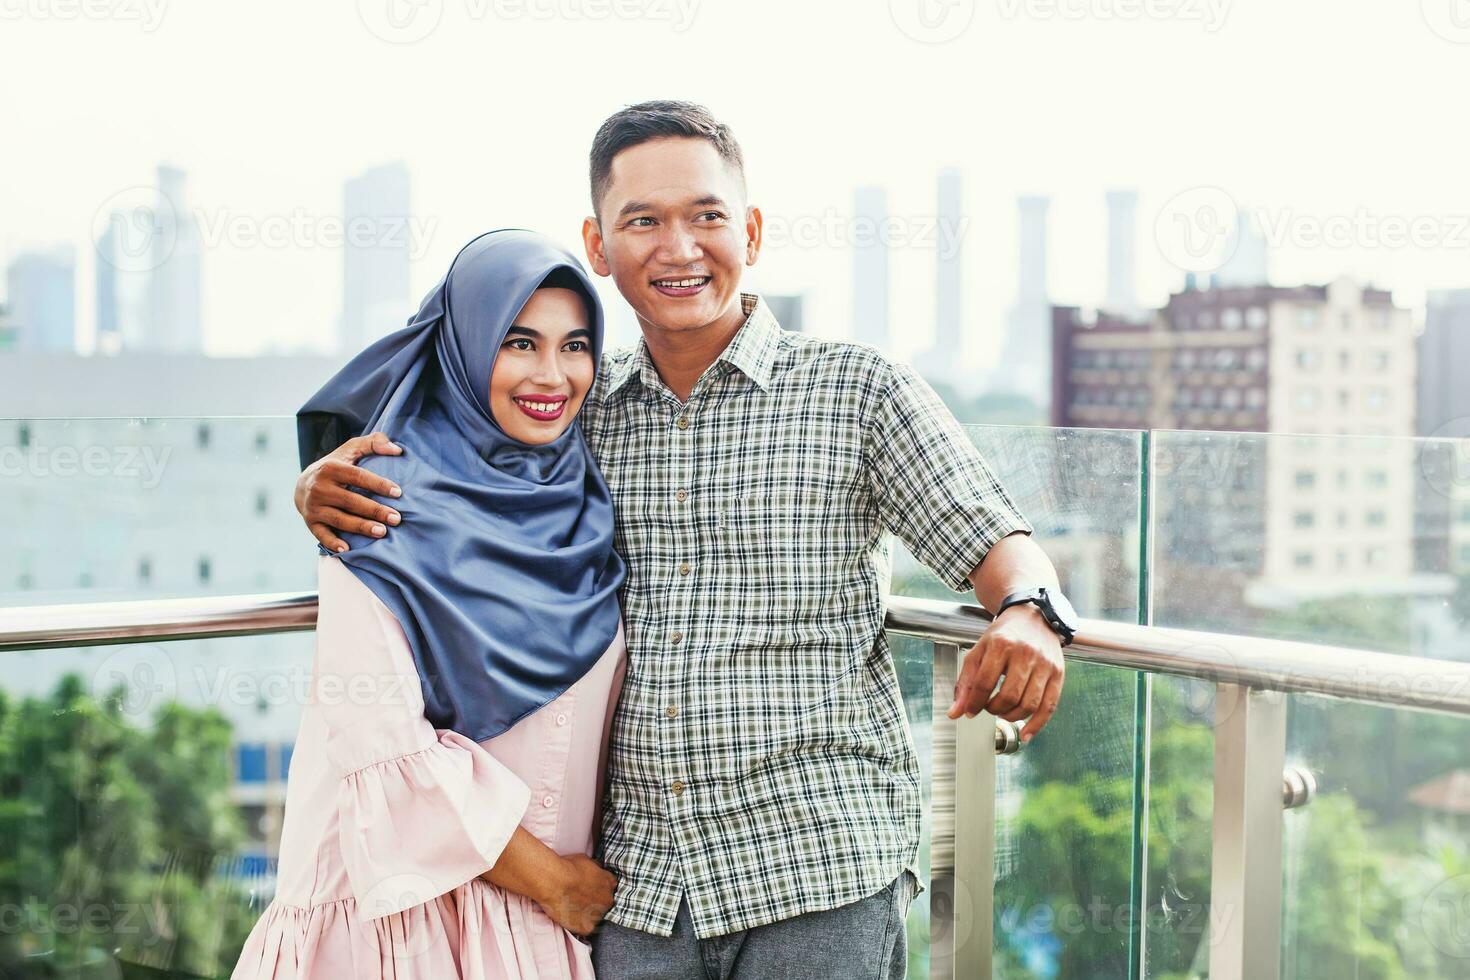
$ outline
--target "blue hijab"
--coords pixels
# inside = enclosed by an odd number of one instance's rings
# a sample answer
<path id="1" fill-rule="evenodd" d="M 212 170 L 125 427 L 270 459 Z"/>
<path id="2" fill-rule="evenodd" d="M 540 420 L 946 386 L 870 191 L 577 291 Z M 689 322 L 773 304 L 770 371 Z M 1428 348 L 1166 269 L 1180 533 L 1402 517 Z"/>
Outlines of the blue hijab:
<path id="1" fill-rule="evenodd" d="M 616 637 L 620 614 L 617 593 L 626 569 L 613 547 L 613 510 L 609 491 L 575 419 L 553 443 L 537 447 L 508 437 L 496 423 L 489 404 L 490 373 L 508 329 L 528 299 L 547 278 L 579 288 L 591 313 L 594 362 L 600 366 L 604 324 L 596 293 L 576 258 L 543 236 L 513 228 L 485 233 L 467 244 L 407 326 L 377 341 L 354 358 L 297 412 L 302 468 L 351 437 L 382 429 L 403 449 L 403 456 L 370 455 L 356 464 L 400 485 L 402 498 L 371 497 L 400 511 L 404 520 L 382 539 L 343 532 L 350 549 L 339 556 L 318 545 L 319 554 L 337 557 L 396 615 L 408 638 L 420 677 L 428 721 L 478 741 L 498 735 L 569 688 L 597 662 Z"/>

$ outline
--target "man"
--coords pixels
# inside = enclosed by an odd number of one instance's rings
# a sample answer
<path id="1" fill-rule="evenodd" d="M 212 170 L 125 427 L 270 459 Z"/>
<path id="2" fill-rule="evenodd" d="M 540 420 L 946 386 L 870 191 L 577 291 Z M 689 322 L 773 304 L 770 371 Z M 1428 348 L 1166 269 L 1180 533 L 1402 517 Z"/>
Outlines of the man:
<path id="1" fill-rule="evenodd" d="M 619 881 L 615 904 L 597 935 L 595 959 L 599 977 L 903 977 L 905 968 L 904 917 L 915 894 L 920 821 L 920 776 L 882 623 L 891 531 L 955 591 L 972 588 L 983 606 L 1001 613 L 964 661 L 949 716 L 1027 718 L 1026 739 L 1040 732 L 1057 707 L 1063 683 L 1062 643 L 1071 636 L 1040 589 L 1056 594 L 1056 575 L 1025 521 L 942 403 L 918 376 L 870 348 L 784 332 L 759 297 L 740 292 L 742 270 L 758 261 L 764 218 L 747 200 L 741 152 L 729 128 L 689 102 L 650 102 L 617 112 L 598 131 L 591 153 L 592 214 L 583 224 L 584 245 L 593 271 L 612 278 L 640 322 L 642 343 L 608 356 L 579 420 L 614 495 L 618 525 L 615 544 L 630 568 L 622 596 L 630 664 L 611 739 L 601 857 Z M 350 464 L 367 453 L 397 451 L 382 433 L 350 441 L 302 473 L 297 507 L 325 547 L 346 548 L 332 528 L 384 535 L 397 513 L 345 488 L 357 485 L 387 496 L 380 479 Z"/>

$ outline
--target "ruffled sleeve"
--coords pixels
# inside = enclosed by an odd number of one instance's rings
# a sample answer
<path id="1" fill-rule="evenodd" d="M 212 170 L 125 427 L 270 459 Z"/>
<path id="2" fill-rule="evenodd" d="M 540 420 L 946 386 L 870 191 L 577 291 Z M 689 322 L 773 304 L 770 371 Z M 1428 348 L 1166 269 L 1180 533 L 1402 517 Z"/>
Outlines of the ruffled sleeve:
<path id="1" fill-rule="evenodd" d="M 454 731 L 434 728 L 424 716 L 421 682 L 404 632 L 390 610 L 335 557 L 319 557 L 319 608 L 313 696 L 328 728 L 326 755 L 341 777 L 337 794 L 340 849 L 360 917 L 369 920 L 415 907 L 478 877 L 493 866 L 523 818 L 530 799 L 530 787 L 476 742 Z"/>

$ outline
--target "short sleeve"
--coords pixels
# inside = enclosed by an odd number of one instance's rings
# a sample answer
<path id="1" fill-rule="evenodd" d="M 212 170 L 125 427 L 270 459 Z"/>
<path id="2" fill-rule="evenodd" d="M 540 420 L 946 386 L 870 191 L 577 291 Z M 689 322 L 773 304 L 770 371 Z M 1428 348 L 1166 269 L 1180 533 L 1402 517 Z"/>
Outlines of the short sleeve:
<path id="1" fill-rule="evenodd" d="M 1032 529 L 976 447 L 929 384 L 905 364 L 887 364 L 887 379 L 881 386 L 864 437 L 864 458 L 869 483 L 883 526 L 904 541 L 911 551 L 951 589 L 959 593 L 970 589 L 968 577 L 996 542 L 1014 532 L 1032 533 Z"/>
<path id="2" fill-rule="evenodd" d="M 421 684 L 405 633 L 389 609 L 334 556 L 319 558 L 319 609 L 312 697 L 328 728 L 326 755 L 340 777 L 337 795 L 340 849 L 361 919 L 373 919 L 420 905 L 480 876 L 494 865 L 522 820 L 530 799 L 530 788 L 480 744 L 452 730 L 436 729 L 424 716 Z"/>

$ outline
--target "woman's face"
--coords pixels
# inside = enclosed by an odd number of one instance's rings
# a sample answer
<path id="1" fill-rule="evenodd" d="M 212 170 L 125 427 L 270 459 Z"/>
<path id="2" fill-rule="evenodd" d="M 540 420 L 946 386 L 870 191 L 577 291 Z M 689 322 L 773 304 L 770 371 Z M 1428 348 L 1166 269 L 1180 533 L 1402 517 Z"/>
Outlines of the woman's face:
<path id="1" fill-rule="evenodd" d="M 557 439 L 577 415 L 594 380 L 595 368 L 587 307 L 579 294 L 569 288 L 542 288 L 535 291 L 515 319 L 495 359 L 490 385 L 490 406 L 496 421 L 507 436 L 527 444 L 548 444 Z"/>

